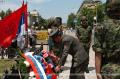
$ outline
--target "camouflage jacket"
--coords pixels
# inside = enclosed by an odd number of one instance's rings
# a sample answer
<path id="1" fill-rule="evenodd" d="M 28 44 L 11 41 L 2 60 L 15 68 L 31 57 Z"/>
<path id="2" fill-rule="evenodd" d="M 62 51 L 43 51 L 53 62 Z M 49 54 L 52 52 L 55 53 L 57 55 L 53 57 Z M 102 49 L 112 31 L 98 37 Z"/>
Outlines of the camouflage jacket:
<path id="1" fill-rule="evenodd" d="M 80 41 L 81 42 L 82 42 L 86 51 L 89 52 L 90 44 L 91 38 L 92 30 L 91 26 L 88 26 L 86 29 L 81 27 L 78 28 L 77 33 L 79 34 L 77 34 Z"/>
<path id="2" fill-rule="evenodd" d="M 112 23 L 113 24 L 105 24 L 101 26 L 95 28 L 94 39 L 94 41 L 93 50 L 98 53 L 102 53 L 102 61 L 103 59 L 102 65 L 110 63 L 120 63 L 120 56 L 119 58 L 120 54 L 120 26 Z"/>

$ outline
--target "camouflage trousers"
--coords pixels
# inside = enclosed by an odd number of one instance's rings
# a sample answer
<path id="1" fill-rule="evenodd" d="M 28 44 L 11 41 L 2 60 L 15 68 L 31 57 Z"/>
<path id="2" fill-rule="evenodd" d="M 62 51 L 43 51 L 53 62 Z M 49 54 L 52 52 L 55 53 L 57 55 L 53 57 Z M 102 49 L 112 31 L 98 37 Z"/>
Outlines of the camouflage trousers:
<path id="1" fill-rule="evenodd" d="M 113 64 L 109 63 L 109 64 L 104 65 L 102 68 L 101 72 L 103 79 L 120 79 L 120 64 Z"/>

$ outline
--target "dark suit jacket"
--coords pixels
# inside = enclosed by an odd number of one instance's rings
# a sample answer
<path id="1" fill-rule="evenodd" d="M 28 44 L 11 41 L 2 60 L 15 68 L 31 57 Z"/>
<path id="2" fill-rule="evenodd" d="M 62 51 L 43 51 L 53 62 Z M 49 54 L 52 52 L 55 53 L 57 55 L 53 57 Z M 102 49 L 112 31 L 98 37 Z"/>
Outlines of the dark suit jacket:
<path id="1" fill-rule="evenodd" d="M 80 43 L 78 39 L 68 35 L 63 35 L 62 38 L 60 50 L 61 54 L 61 58 L 59 63 L 61 64 L 59 65 L 64 65 L 64 61 L 66 60 L 68 54 L 72 55 L 73 59 L 72 60 L 72 66 L 75 67 L 79 66 L 81 64 L 86 60 L 88 59 L 88 55 L 83 46 L 82 43 Z"/>

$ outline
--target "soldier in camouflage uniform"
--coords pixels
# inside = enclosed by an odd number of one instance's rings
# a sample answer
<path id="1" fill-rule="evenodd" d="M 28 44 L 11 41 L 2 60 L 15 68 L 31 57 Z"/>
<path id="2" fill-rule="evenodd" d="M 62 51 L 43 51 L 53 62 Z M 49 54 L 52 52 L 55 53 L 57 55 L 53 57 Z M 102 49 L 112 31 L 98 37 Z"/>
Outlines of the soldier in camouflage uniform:
<path id="1" fill-rule="evenodd" d="M 101 26 L 95 28 L 94 41 L 93 49 L 95 52 L 95 64 L 97 76 L 98 79 L 120 79 L 120 56 L 119 58 L 120 54 L 120 26 L 119 22 L 120 18 L 120 0 L 106 0 L 106 12 L 107 16 L 114 20 L 108 23 L 108 21 L 111 19 L 107 19 L 107 21 Z M 101 75 L 102 73 L 102 77 Z"/>
<path id="2" fill-rule="evenodd" d="M 87 17 L 86 16 L 82 16 L 81 19 L 81 26 L 77 27 L 77 36 L 79 39 L 81 43 L 82 41 L 84 48 L 88 54 L 89 56 L 89 52 L 91 40 L 92 28 L 93 27 L 89 26 L 88 25 Z M 89 72 L 87 69 L 86 72 Z"/>
<path id="3" fill-rule="evenodd" d="M 86 16 L 82 16 L 81 19 L 81 26 L 79 26 L 77 31 L 77 35 L 81 43 L 82 42 L 84 46 L 84 47 L 88 54 L 89 52 L 89 51 L 91 39 L 92 28 L 93 27 L 89 26 L 88 25 L 87 17 Z"/>
<path id="4" fill-rule="evenodd" d="M 94 36 L 95 34 L 93 49 L 95 52 L 95 63 L 96 71 L 98 79 L 120 79 L 120 56 L 119 58 L 120 54 L 120 26 L 117 24 L 118 22 L 117 23 L 113 21 L 113 23 L 108 23 L 108 25 L 105 21 L 104 24 L 96 27 L 95 29 L 95 33 Z M 102 76 L 100 75 L 101 73 L 102 75 Z"/>

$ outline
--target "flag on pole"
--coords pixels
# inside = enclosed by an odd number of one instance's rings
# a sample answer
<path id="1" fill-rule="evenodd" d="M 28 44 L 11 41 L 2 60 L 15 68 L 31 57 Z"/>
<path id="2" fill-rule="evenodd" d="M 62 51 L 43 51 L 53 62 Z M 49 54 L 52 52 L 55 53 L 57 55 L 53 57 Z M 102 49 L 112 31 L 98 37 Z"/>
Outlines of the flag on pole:
<path id="1" fill-rule="evenodd" d="M 25 17 L 23 13 L 20 20 L 20 23 L 18 29 L 17 42 L 17 46 L 21 49 L 23 49 L 25 45 L 25 37 L 26 33 L 25 26 Z"/>
<path id="2" fill-rule="evenodd" d="M 23 1 L 23 12 L 25 25 L 25 30 L 28 31 L 28 24 L 27 15 L 28 17 L 27 8 L 27 2 L 25 5 Z"/>
<path id="3" fill-rule="evenodd" d="M 20 23 L 18 29 L 18 36 L 22 36 L 26 34 L 25 25 L 25 17 L 23 13 L 20 20 Z"/>
<path id="4" fill-rule="evenodd" d="M 13 39 L 15 38 L 18 31 L 18 28 L 20 23 L 21 15 L 24 13 L 25 13 L 25 16 L 26 16 L 28 16 L 26 15 L 28 14 L 24 12 L 26 12 L 28 11 L 26 11 L 27 9 L 27 3 L 26 5 L 22 5 L 22 7 L 12 13 L 4 18 L 5 19 L 0 20 L 0 37 L 1 35 L 0 42 L 0 46 L 5 47 L 6 47 L 10 46 Z M 27 17 L 26 17 L 25 17 L 25 22 L 26 28 L 27 30 Z"/>
<path id="5" fill-rule="evenodd" d="M 17 42 L 18 47 L 21 49 L 23 49 L 25 47 L 26 39 L 25 41 L 25 36 L 27 33 L 26 34 L 27 30 L 27 22 L 26 24 L 27 20 L 27 4 L 24 5 L 24 1 L 23 4 L 23 8 L 24 8 L 21 16 L 20 23 L 18 29 Z"/>

